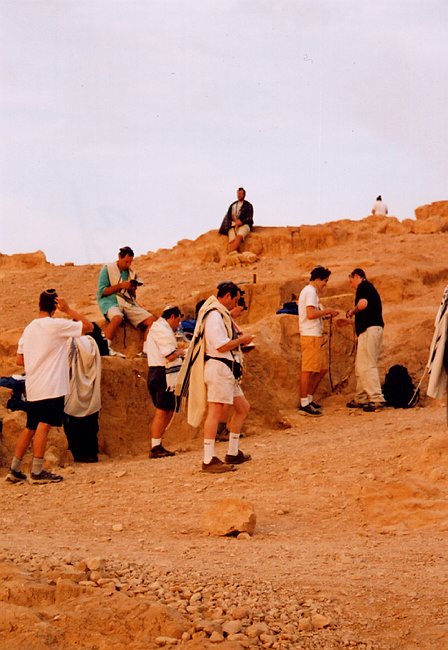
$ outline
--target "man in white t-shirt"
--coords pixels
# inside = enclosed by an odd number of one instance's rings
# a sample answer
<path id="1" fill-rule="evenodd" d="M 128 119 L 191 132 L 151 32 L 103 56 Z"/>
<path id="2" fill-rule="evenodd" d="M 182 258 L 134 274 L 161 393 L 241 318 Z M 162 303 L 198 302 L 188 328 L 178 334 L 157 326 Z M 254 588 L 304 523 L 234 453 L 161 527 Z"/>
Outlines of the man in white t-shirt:
<path id="1" fill-rule="evenodd" d="M 319 295 L 325 290 L 331 271 L 321 266 L 317 266 L 311 272 L 309 282 L 300 293 L 298 304 L 299 314 L 299 326 L 301 341 L 301 362 L 300 391 L 301 395 L 299 413 L 303 415 L 314 416 L 322 416 L 321 406 L 314 401 L 314 394 L 320 382 L 328 370 L 327 358 L 324 350 L 323 329 L 323 318 L 337 316 L 339 312 L 334 309 L 322 307 L 319 302 Z"/>
<path id="2" fill-rule="evenodd" d="M 372 215 L 381 216 L 387 216 L 388 212 L 388 208 L 386 204 L 382 199 L 382 195 L 378 195 L 374 204 L 371 211 Z"/>
<path id="3" fill-rule="evenodd" d="M 22 460 L 32 440 L 33 442 L 33 458 L 31 470 L 30 482 L 38 484 L 61 481 L 62 477 L 42 469 L 48 434 L 51 426 L 61 426 L 63 421 L 64 397 L 69 391 L 69 370 L 67 341 L 73 337 L 78 337 L 93 330 L 93 325 L 86 317 L 71 309 L 65 300 L 58 297 L 55 289 L 48 289 L 39 295 L 39 315 L 24 330 L 18 345 L 17 364 L 25 367 L 25 383 L 27 398 L 27 420 L 26 425 L 17 442 L 13 459 L 6 480 L 12 483 L 22 483 L 28 478 L 21 470 Z M 53 318 L 57 308 L 72 319 Z"/>
<path id="4" fill-rule="evenodd" d="M 237 305 L 242 293 L 240 288 L 232 282 L 223 282 L 218 287 L 216 303 L 218 308 L 212 308 L 204 316 L 205 359 L 204 376 L 207 392 L 207 412 L 204 424 L 204 452 L 202 472 L 220 473 L 232 470 L 232 465 L 241 464 L 250 460 L 251 456 L 239 450 L 239 438 L 243 424 L 249 412 L 250 406 L 235 375 L 235 355 L 240 351 L 240 346 L 252 343 L 254 335 L 237 332 L 233 326 L 230 311 Z M 233 412 L 230 422 L 228 450 L 224 462 L 215 456 L 215 439 L 219 423 L 227 420 L 229 406 L 233 406 Z M 199 311 L 198 319 L 201 318 L 201 311 L 206 309 L 210 298 Z"/>
<path id="5" fill-rule="evenodd" d="M 149 392 L 155 408 L 155 412 L 151 426 L 151 449 L 149 453 L 150 458 L 160 458 L 174 456 L 174 452 L 165 449 L 162 444 L 162 437 L 173 415 L 176 405 L 174 390 L 177 378 L 186 349 L 179 348 L 176 340 L 175 333 L 178 328 L 183 315 L 178 306 L 167 305 L 164 309 L 160 318 L 154 323 L 149 331 L 144 347 L 146 352 L 149 366 L 147 382 Z"/>

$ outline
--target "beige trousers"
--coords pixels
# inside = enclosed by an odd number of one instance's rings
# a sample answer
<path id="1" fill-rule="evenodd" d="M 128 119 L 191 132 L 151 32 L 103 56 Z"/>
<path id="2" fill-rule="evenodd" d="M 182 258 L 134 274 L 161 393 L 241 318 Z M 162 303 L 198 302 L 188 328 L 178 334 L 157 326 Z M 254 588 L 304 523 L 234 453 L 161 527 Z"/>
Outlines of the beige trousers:
<path id="1" fill-rule="evenodd" d="M 385 401 L 382 391 L 380 381 L 378 370 L 378 363 L 384 331 L 382 327 L 378 326 L 372 326 L 358 336 L 358 342 L 355 366 L 356 384 L 355 402 L 372 402 L 381 403 Z"/>

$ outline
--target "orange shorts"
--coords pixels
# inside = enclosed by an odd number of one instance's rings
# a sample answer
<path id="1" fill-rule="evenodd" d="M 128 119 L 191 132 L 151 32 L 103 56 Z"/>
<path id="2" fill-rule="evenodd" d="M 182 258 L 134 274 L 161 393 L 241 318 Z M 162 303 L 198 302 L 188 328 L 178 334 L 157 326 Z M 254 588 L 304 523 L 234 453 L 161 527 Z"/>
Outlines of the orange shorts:
<path id="1" fill-rule="evenodd" d="M 326 349 L 326 343 L 323 337 L 315 336 L 307 336 L 301 335 L 300 339 L 301 343 L 301 368 L 302 372 L 320 372 L 328 369 L 328 363 Z"/>

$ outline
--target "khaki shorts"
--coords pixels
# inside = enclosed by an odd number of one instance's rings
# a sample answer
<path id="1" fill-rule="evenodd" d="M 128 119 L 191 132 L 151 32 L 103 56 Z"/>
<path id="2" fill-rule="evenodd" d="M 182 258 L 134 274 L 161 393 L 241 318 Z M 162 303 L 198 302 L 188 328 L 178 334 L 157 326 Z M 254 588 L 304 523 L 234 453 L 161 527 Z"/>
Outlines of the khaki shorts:
<path id="1" fill-rule="evenodd" d="M 230 368 L 220 361 L 211 359 L 205 362 L 204 379 L 207 389 L 207 401 L 224 404 L 233 404 L 234 398 L 243 395 L 243 392 L 238 381 L 234 377 Z"/>
<path id="2" fill-rule="evenodd" d="M 129 322 L 135 327 L 137 327 L 147 319 L 153 315 L 136 303 L 123 303 L 118 306 L 110 307 L 106 315 L 108 320 L 111 321 L 114 316 L 126 317 Z"/>
<path id="3" fill-rule="evenodd" d="M 229 242 L 231 242 L 235 239 L 237 235 L 243 237 L 243 241 L 249 233 L 250 231 L 250 227 L 246 224 L 241 225 L 243 226 L 235 227 L 231 227 L 228 232 L 228 238 Z"/>
<path id="4" fill-rule="evenodd" d="M 300 339 L 301 345 L 301 353 L 302 357 L 301 362 L 301 368 L 302 372 L 320 372 L 328 369 L 328 363 L 326 349 L 326 344 L 323 337 L 313 336 L 305 336 L 301 335 Z"/>

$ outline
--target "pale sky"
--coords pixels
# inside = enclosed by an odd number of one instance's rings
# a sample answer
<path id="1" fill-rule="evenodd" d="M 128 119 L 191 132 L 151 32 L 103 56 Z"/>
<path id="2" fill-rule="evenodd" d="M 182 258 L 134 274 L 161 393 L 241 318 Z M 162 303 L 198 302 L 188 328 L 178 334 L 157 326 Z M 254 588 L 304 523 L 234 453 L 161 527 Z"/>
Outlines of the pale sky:
<path id="1" fill-rule="evenodd" d="M 448 1 L 437 0 L 0 0 L 1 103 L 0 124 L 0 254 L 43 250 L 50 261 L 84 263 L 114 260 L 120 245 L 130 245 L 138 255 L 217 228 L 239 185 L 245 186 L 258 225 L 300 225 L 367 216 L 378 193 L 389 204 L 389 213 L 401 219 L 413 217 L 416 206 L 447 198 L 448 124 Z"/>

